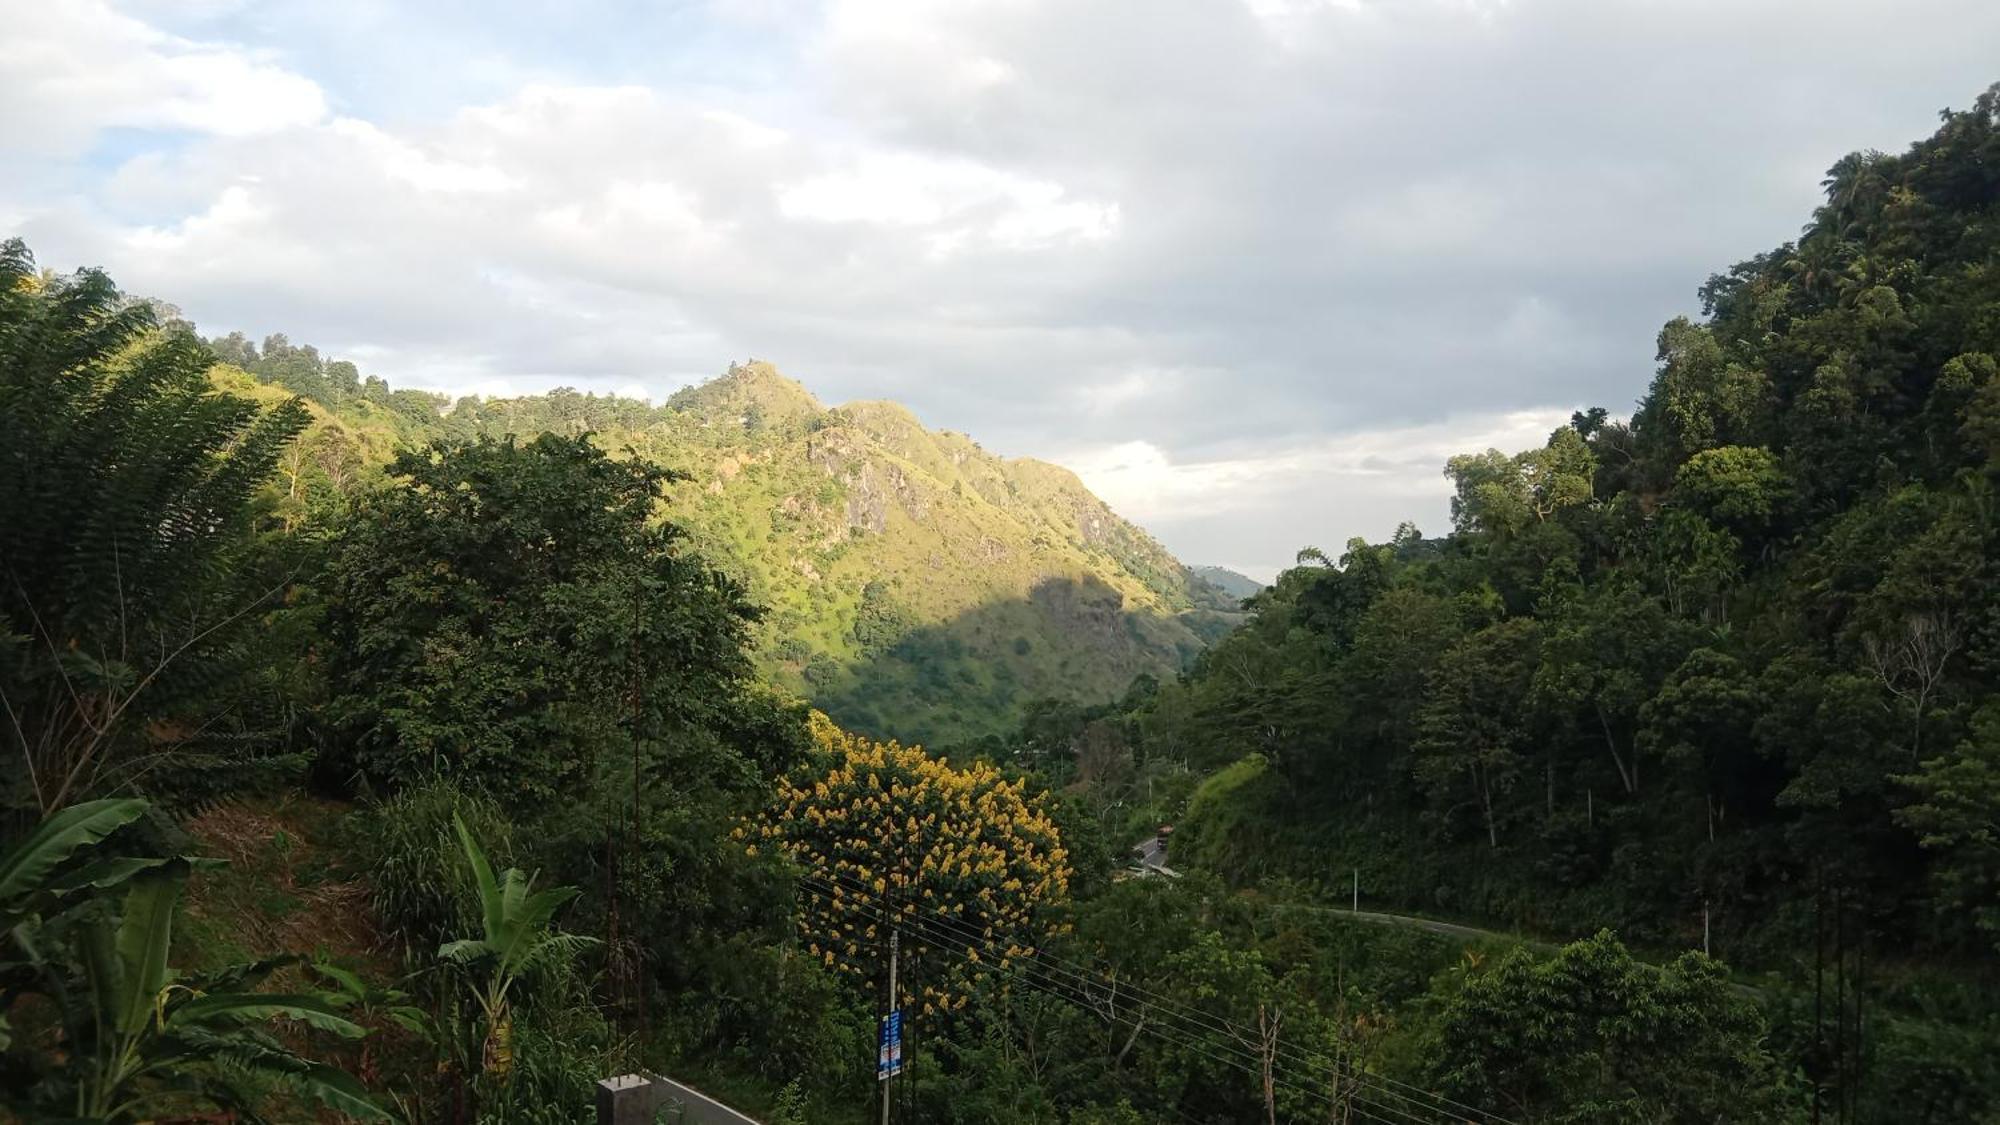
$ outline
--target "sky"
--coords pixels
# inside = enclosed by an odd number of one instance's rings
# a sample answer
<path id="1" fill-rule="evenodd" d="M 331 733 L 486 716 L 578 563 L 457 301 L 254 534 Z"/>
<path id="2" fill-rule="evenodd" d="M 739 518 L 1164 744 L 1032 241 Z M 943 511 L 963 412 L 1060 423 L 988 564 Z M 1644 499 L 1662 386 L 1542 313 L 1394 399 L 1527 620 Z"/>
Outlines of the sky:
<path id="1" fill-rule="evenodd" d="M 2000 5 L 1983 0 L 1271 0 L 432 0 L 0 0 L 0 235 L 20 234 L 47 267 L 103 266 L 126 290 L 171 301 L 208 334 L 282 332 L 400 385 L 460 393 L 530 393 L 562 385 L 659 399 L 747 357 L 770 360 L 829 402 L 887 397 L 998 452 L 1061 462 L 1182 557 L 1268 579 L 1302 548 L 1386 537 L 1404 519 L 1435 535 L 1449 524 L 1444 459 L 1459 451 L 1536 446 L 1578 406 L 1627 413 L 1651 377 L 1658 326 L 1697 307 L 1705 276 L 1794 237 L 1818 199 L 1822 172 L 1846 151 L 1903 148 L 2000 76 Z"/>

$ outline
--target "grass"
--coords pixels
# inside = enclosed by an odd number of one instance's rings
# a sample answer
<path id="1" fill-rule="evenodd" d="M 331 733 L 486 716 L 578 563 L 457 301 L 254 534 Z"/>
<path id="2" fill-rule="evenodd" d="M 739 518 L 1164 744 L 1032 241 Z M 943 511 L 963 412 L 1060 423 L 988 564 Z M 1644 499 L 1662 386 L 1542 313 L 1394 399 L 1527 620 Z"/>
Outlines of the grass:
<path id="1" fill-rule="evenodd" d="M 368 907 L 367 886 L 357 874 L 344 870 L 341 859 L 347 805 L 297 795 L 216 805 L 185 822 L 198 855 L 225 861 L 222 867 L 198 871 L 190 884 L 175 952 L 188 969 L 206 969 L 281 952 L 327 957 L 392 976 L 397 966 L 380 952 L 379 930 Z"/>

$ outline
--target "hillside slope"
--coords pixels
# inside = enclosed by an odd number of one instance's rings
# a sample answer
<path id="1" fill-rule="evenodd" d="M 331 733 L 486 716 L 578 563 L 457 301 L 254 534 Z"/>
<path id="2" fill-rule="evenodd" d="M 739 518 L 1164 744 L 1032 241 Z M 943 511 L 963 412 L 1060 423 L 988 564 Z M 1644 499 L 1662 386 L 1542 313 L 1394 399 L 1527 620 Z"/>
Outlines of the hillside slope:
<path id="1" fill-rule="evenodd" d="M 773 681 L 801 693 L 850 729 L 946 745 L 1006 729 L 1027 701 L 1047 696 L 1094 703 L 1118 696 L 1141 674 L 1168 678 L 1236 621 L 1236 600 L 1197 577 L 1140 528 L 1119 517 L 1065 468 L 1034 460 L 998 458 L 964 434 L 928 430 L 906 409 L 892 402 L 858 402 L 831 409 L 768 364 L 753 362 L 677 394 L 662 406 L 562 389 L 528 398 L 447 401 L 369 380 L 330 381 L 325 375 L 345 366 L 281 343 L 276 352 L 233 339 L 216 341 L 218 353 L 261 382 L 307 396 L 319 419 L 283 482 L 303 507 L 313 490 L 338 491 L 341 475 L 365 477 L 395 449 L 446 436 L 592 432 L 608 450 L 632 450 L 688 475 L 671 489 L 665 514 L 688 531 L 692 543 L 741 579 L 768 613 L 758 630 L 760 660 Z M 217 377 L 242 385 L 245 375 L 224 367 Z"/>
<path id="2" fill-rule="evenodd" d="M 1266 588 L 1264 584 L 1229 568 L 1211 565 L 1197 565 L 1189 568 L 1193 575 L 1229 598 L 1241 600 L 1251 597 Z"/>

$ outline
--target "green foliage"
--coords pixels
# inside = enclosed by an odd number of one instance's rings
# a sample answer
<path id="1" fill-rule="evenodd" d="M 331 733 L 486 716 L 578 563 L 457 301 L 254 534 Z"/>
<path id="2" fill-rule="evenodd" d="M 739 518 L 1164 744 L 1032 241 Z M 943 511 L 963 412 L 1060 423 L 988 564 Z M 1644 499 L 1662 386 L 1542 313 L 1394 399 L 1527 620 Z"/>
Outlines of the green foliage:
<path id="1" fill-rule="evenodd" d="M 910 740 L 946 742 L 1003 731 L 1024 700 L 1048 694 L 1097 703 L 1113 699 L 1139 674 L 1169 675 L 1238 620 L 1237 603 L 1190 574 L 1155 541 L 1111 512 L 1070 473 L 1044 463 L 996 458 L 962 435 L 928 431 L 894 403 L 861 403 L 831 410 L 765 363 L 736 364 L 723 377 L 675 395 L 665 406 L 559 388 L 542 396 L 505 400 L 459 399 L 447 412 L 421 394 L 409 407 L 372 376 L 350 391 L 334 385 L 335 364 L 278 337 L 258 345 L 225 337 L 212 342 L 222 359 L 248 374 L 218 368 L 217 380 L 263 389 L 294 388 L 314 404 L 315 427 L 282 463 L 278 507 L 286 521 L 340 519 L 397 452 L 439 441 L 551 433 L 686 470 L 689 477 L 665 485 L 685 539 L 771 612 L 750 627 L 759 669 L 780 687 L 797 690 L 849 725 Z"/>
<path id="2" fill-rule="evenodd" d="M 1517 618 L 1498 623 L 1467 637 L 1440 659 L 1427 700 L 1417 717 L 1417 739 L 1413 746 L 1413 775 L 1429 790 L 1441 816 L 1448 818 L 1467 806 L 1475 810 L 1492 847 L 1499 847 L 1500 817 L 1497 806 L 1503 795 L 1513 788 L 1526 760 L 1528 726 L 1525 705 L 1538 630 L 1534 621 Z"/>
<path id="3" fill-rule="evenodd" d="M 912 623 L 906 610 L 897 604 L 884 582 L 878 579 L 864 585 L 853 628 L 853 635 L 862 652 L 873 655 L 883 652 L 912 629 Z"/>
<path id="4" fill-rule="evenodd" d="M 8 756 L 26 768 L 9 770 L 0 800 L 46 814 L 84 795 L 129 783 L 149 741 L 142 728 L 171 721 L 232 665 L 235 642 L 285 585 L 250 562 L 253 498 L 306 417 L 293 401 L 265 411 L 250 399 L 215 392 L 208 380 L 212 356 L 184 325 L 161 326 L 151 305 L 126 299 L 101 272 L 44 278 L 19 240 L 0 243 L 0 452 L 7 466 L 0 478 L 0 701 L 5 703 Z"/>
<path id="5" fill-rule="evenodd" d="M 360 774 L 393 787 L 441 774 L 491 794 L 515 812 L 575 800 L 617 763 L 631 761 L 633 742 L 734 750 L 712 768 L 738 769 L 784 747 L 752 740 L 762 719 L 738 703 L 748 678 L 747 629 L 756 616 L 739 587 L 678 546 L 679 532 L 650 520 L 657 494 L 671 474 L 640 461 L 612 461 L 586 440 L 545 435 L 525 445 L 483 438 L 402 456 L 390 471 L 404 483 L 363 501 L 337 544 L 328 581 L 330 712 Z"/>
<path id="6" fill-rule="evenodd" d="M 61 809 L 0 859 L 0 915 L 7 923 L 0 947 L 0 981 L 8 1012 L 22 1010 L 54 1022 L 13 1043 L 0 1033 L 9 1080 L 0 1096 L 0 1106 L 29 1119 L 114 1123 L 146 1121 L 182 1108 L 207 1107 L 251 1113 L 266 1092 L 277 1087 L 354 1118 L 388 1119 L 352 1077 L 301 1052 L 295 1035 L 281 1039 L 264 1027 L 275 1020 L 353 1040 L 366 1033 L 346 1015 L 340 994 L 249 991 L 288 959 L 234 965 L 204 974 L 179 974 L 169 967 L 177 904 L 191 865 L 183 858 L 105 854 L 115 833 L 146 811 L 143 802 L 106 800 Z M 26 995 L 42 1000 L 43 1008 L 16 1002 Z"/>
<path id="7" fill-rule="evenodd" d="M 1174 862 L 1197 864 L 1208 869 L 1243 873 L 1258 872 L 1260 856 L 1268 854 L 1267 813 L 1278 783 L 1263 755 L 1251 754 L 1204 779 L 1190 796 L 1185 814 L 1177 824 L 1173 844 Z"/>
<path id="8" fill-rule="evenodd" d="M 1676 495 L 1690 503 L 1696 510 L 1725 527 L 1757 528 L 1768 522 L 1784 500 L 1789 487 L 1776 457 L 1766 449 L 1755 447 L 1727 446 L 1703 450 L 1689 458 L 1677 471 L 1675 485 Z"/>
<path id="9" fill-rule="evenodd" d="M 512 825 L 495 802 L 438 778 L 413 785 L 363 811 L 356 831 L 363 869 L 368 872 L 372 904 L 381 921 L 412 950 L 429 950 L 480 925 L 483 918 L 478 886 L 457 834 L 456 824 L 464 823 L 502 857 L 512 854 Z"/>
<path id="10" fill-rule="evenodd" d="M 1669 461 L 1680 462 L 1717 447 L 1754 442 L 1761 434 L 1771 392 L 1766 375 L 1733 360 L 1710 328 L 1677 317 L 1662 329 L 1658 341 L 1659 371 L 1634 425 Z"/>
<path id="11" fill-rule="evenodd" d="M 490 862 L 460 818 L 453 823 L 479 897 L 481 936 L 447 942 L 437 949 L 439 961 L 463 970 L 485 1024 L 479 1063 L 485 1073 L 505 1084 L 514 1068 L 513 1024 L 510 995 L 523 976 L 543 966 L 568 964 L 582 950 L 596 943 L 595 939 L 560 932 L 553 927 L 554 914 L 579 892 L 572 886 L 533 891 L 531 875 L 511 866 L 496 876 Z"/>
<path id="12" fill-rule="evenodd" d="M 1510 952 L 1491 967 L 1457 976 L 1437 1017 L 1435 1074 L 1448 1095 L 1521 1120 L 1556 1122 L 1701 1122 L 1717 1120 L 1804 1121 L 1804 1106 L 1764 1047 L 1764 1021 L 1752 1002 L 1733 994 L 1723 968 L 1699 954 L 1688 954 L 1661 968 L 1638 962 L 1606 931 L 1540 961 L 1523 949 Z"/>
<path id="13" fill-rule="evenodd" d="M 1938 909 L 1963 912 L 2000 944 L 2000 700 L 1986 703 L 1971 721 L 1969 735 L 1954 748 L 1924 762 L 1919 771 L 1907 780 L 1918 799 L 1895 814 L 1900 823 L 1920 834 L 1920 843 L 1940 855 L 1934 874 L 1939 890 Z"/>

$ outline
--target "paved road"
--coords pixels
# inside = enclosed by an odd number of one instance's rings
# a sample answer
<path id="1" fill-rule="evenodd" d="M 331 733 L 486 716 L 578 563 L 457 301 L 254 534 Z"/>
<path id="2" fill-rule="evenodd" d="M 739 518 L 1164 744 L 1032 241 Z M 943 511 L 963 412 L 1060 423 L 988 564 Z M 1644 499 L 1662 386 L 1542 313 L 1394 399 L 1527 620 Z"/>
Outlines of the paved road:
<path id="1" fill-rule="evenodd" d="M 1142 866 L 1156 869 L 1166 866 L 1166 845 L 1156 837 L 1149 837 L 1135 846 L 1133 850 L 1138 863 Z"/>
<path id="2" fill-rule="evenodd" d="M 1322 907 L 1288 904 L 1275 904 L 1275 908 L 1305 910 L 1333 915 L 1367 923 L 1419 929 L 1463 940 L 1496 940 L 1525 945 L 1541 950 L 1551 950 L 1559 948 L 1553 944 L 1526 938 L 1516 933 L 1492 930 L 1422 917 L 1370 911 L 1356 911 L 1334 907 Z"/>
<path id="3" fill-rule="evenodd" d="M 1177 879 L 1181 874 L 1167 865 L 1167 847 L 1158 837 L 1150 837 L 1133 846 L 1132 857 L 1141 875 L 1159 875 Z"/>

